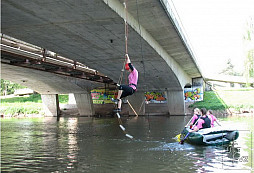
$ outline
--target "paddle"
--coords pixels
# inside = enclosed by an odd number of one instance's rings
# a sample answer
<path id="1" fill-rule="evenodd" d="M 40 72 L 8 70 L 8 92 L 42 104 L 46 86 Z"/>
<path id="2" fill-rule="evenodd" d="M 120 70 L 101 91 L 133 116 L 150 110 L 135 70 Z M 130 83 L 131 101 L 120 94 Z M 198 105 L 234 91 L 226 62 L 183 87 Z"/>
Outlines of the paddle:
<path id="1" fill-rule="evenodd" d="M 183 144 L 185 139 L 189 136 L 190 132 L 188 132 L 186 136 L 185 135 L 184 139 L 182 139 L 179 143 L 179 144 Z"/>
<path id="2" fill-rule="evenodd" d="M 184 136 L 184 140 L 183 138 L 179 143 L 179 144 L 183 144 L 185 139 L 188 137 L 191 132 L 189 131 L 185 137 Z M 193 126 L 195 126 L 200 118 L 202 116 L 200 116 Z"/>
<path id="3" fill-rule="evenodd" d="M 193 115 L 192 117 L 186 125 L 185 127 L 187 127 L 190 123 L 193 118 Z"/>
<path id="4" fill-rule="evenodd" d="M 181 132 L 180 134 L 176 135 L 176 139 L 178 139 L 180 143 Z M 185 126 L 186 128 L 188 126 L 193 118 L 193 116 Z"/>

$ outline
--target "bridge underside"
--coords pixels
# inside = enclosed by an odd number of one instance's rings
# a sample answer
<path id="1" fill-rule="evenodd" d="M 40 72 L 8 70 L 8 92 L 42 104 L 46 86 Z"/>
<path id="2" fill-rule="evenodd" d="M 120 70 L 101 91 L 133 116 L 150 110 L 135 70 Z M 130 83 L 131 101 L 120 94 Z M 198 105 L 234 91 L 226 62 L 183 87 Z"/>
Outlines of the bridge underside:
<path id="1" fill-rule="evenodd" d="M 2 1 L 2 33 L 47 49 L 58 53 L 63 56 L 82 63 L 108 76 L 115 81 L 118 80 L 124 59 L 125 48 L 124 33 L 124 20 L 106 4 L 102 0 L 84 1 L 38 1 L 40 0 L 31 1 L 19 0 L 21 1 L 10 0 L 8 1 Z M 171 69 L 165 61 L 136 31 L 129 27 L 129 38 L 128 46 L 129 54 L 133 63 L 138 70 L 140 75 L 139 84 L 139 89 L 146 85 L 150 90 L 158 90 L 167 88 L 170 90 L 181 90 L 183 86 L 179 82 L 176 72 Z M 174 59 L 178 63 L 185 63 L 181 68 L 185 69 L 186 74 L 195 77 L 199 74 L 191 61 L 187 52 L 169 19 L 163 9 L 162 5 L 158 1 L 151 0 L 147 1 L 139 1 L 140 22 L 157 40 Z M 135 15 L 137 11 L 137 7 L 134 1 L 129 1 L 128 8 L 131 14 Z M 159 15 L 161 20 L 156 20 Z"/>
<path id="2" fill-rule="evenodd" d="M 40 71 L 32 69 L 15 66 L 2 63 L 1 66 L 1 78 L 26 86 L 41 94 L 59 94 L 80 93 L 84 93 L 84 91 L 90 90 L 95 88 L 99 86 L 103 86 L 105 85 L 99 83 L 93 82 L 87 82 L 81 79 L 73 78 L 48 72 Z"/>
<path id="3" fill-rule="evenodd" d="M 73 1 L 67 0 L 61 0 L 55 1 L 47 0 L 43 1 L 37 0 L 32 1 L 22 0 L 9 0 L 7 1 L 1 1 L 2 9 L 2 33 L 55 52 L 62 56 L 84 64 L 102 73 L 117 82 L 119 77 L 124 60 L 125 49 L 124 16 L 123 0 L 113 0 L 109 1 L 103 0 L 94 0 L 90 1 L 78 0 Z M 183 114 L 183 100 L 178 98 L 183 98 L 183 88 L 187 83 L 191 83 L 191 78 L 200 77 L 201 75 L 195 61 L 191 56 L 160 1 L 154 0 L 138 0 L 138 7 L 135 0 L 128 2 L 128 21 L 130 25 L 128 35 L 128 52 L 133 63 L 139 72 L 139 82 L 138 87 L 139 91 L 154 90 L 167 90 L 168 94 L 172 93 L 172 97 L 168 96 L 169 108 L 172 114 Z M 11 75 L 18 75 L 14 78 L 25 78 L 25 76 L 19 75 L 18 68 L 6 67 Z M 58 85 L 50 83 L 53 92 L 62 89 Z M 45 79 L 39 73 L 34 78 L 35 82 L 40 77 L 42 84 Z M 84 84 L 83 88 L 93 84 Z M 76 93 L 80 93 L 78 88 Z M 137 16 L 137 8 L 139 12 Z"/>

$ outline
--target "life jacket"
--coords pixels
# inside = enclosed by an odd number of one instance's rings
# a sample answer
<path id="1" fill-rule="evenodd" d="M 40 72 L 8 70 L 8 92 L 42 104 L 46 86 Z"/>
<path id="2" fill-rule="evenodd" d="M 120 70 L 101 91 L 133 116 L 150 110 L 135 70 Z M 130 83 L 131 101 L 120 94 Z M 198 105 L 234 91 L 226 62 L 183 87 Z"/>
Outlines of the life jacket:
<path id="1" fill-rule="evenodd" d="M 204 117 L 199 117 L 204 120 L 205 123 L 202 124 L 202 128 L 210 128 L 211 126 L 211 121 L 208 117 L 209 116 Z"/>
<path id="2" fill-rule="evenodd" d="M 199 119 L 201 115 L 197 115 L 198 117 L 198 118 L 194 120 L 193 125 L 196 124 L 197 120 Z"/>

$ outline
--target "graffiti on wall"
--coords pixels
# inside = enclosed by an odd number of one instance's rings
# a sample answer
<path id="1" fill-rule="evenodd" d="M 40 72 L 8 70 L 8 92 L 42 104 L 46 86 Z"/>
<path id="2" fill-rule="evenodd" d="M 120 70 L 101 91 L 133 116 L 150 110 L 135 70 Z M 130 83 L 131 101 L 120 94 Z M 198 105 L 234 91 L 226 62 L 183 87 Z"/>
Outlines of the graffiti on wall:
<path id="1" fill-rule="evenodd" d="M 112 104 L 111 98 L 112 98 L 116 99 L 117 95 L 117 92 L 115 90 L 101 89 L 95 89 L 91 91 L 91 96 L 94 104 Z M 145 92 L 144 94 L 147 103 L 167 103 L 167 101 L 165 95 L 161 92 Z"/>
<path id="2" fill-rule="evenodd" d="M 147 104 L 148 103 L 166 103 L 167 101 L 165 95 L 161 92 L 145 92 L 145 96 Z"/>
<path id="3" fill-rule="evenodd" d="M 111 98 L 112 98 L 116 99 L 117 95 L 117 93 L 115 90 L 101 89 L 95 89 L 91 91 L 91 93 L 92 99 L 94 104 L 112 104 Z M 184 91 L 184 101 L 187 102 L 202 101 L 203 99 L 203 88 L 201 87 L 194 87 L 192 88 L 185 88 Z M 145 92 L 144 94 L 146 101 L 146 103 L 167 103 L 167 100 L 165 94 L 162 92 Z"/>
<path id="4" fill-rule="evenodd" d="M 202 87 L 195 87 L 191 88 L 185 88 L 184 91 L 184 98 L 185 102 L 186 102 L 202 101 L 203 99 L 203 91 Z"/>
<path id="5" fill-rule="evenodd" d="M 95 89 L 91 91 L 91 93 L 92 99 L 94 104 L 101 104 L 114 103 L 111 100 L 111 98 L 114 98 L 114 100 L 117 96 L 117 92 L 116 94 L 115 90 L 101 89 Z"/>

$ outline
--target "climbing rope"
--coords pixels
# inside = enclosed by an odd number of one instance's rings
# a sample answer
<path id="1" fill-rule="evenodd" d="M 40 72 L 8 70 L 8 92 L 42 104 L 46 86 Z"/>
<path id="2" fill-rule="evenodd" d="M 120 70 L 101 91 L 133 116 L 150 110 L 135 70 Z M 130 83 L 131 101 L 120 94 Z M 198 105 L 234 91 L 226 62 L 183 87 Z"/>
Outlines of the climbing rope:
<path id="1" fill-rule="evenodd" d="M 141 31 L 140 22 L 139 13 L 138 0 L 136 0 L 136 3 L 137 15 L 139 27 L 140 37 L 140 43 L 142 62 L 144 73 L 144 80 L 146 83 L 146 72 L 144 60 L 143 49 L 142 41 L 141 37 L 142 35 Z M 150 123 L 149 114 L 148 112 L 148 117 L 149 131 L 150 133 Z M 143 105 L 145 101 L 145 98 L 141 105 L 139 111 L 140 112 Z M 148 92 L 148 89 L 146 84 L 144 85 L 145 87 L 145 91 Z"/>
<path id="2" fill-rule="evenodd" d="M 125 15 L 124 21 L 125 23 L 125 59 L 122 67 L 120 76 L 118 82 L 119 85 L 121 85 L 123 78 L 125 66 L 127 58 L 126 56 L 128 55 L 128 25 L 127 21 L 128 17 L 127 12 L 128 14 L 127 9 L 127 0 L 125 0 L 123 4 L 124 5 Z M 119 126 L 125 135 L 127 137 L 131 139 L 133 139 L 133 135 L 132 137 L 131 135 L 127 133 L 126 129 L 123 125 L 120 114 L 118 112 L 114 115 L 116 115 L 119 125 Z M 135 111 L 128 101 L 127 99 L 127 102 L 134 111 L 136 113 Z M 127 74 L 126 76 L 126 84 L 127 82 Z M 118 85 L 117 87 L 116 85 L 116 91 L 117 89 Z"/>
<path id="3" fill-rule="evenodd" d="M 128 21 L 127 23 L 128 17 L 127 0 L 125 0 L 123 4 L 124 6 L 125 16 L 124 20 L 125 26 L 125 56 L 129 55 L 128 54 Z M 126 131 L 126 130 L 123 125 L 120 114 L 117 111 L 116 115 L 118 120 L 119 126 L 125 134 L 125 136 L 130 138 L 133 139 L 133 136 L 129 135 Z M 144 81 L 146 81 L 146 71 L 144 61 L 143 51 L 143 47 L 141 37 L 140 37 L 140 41 L 141 51 L 142 61 L 144 72 Z M 123 64 L 120 76 L 118 82 L 119 86 L 122 83 L 123 75 L 126 62 L 127 58 L 126 56 Z M 139 13 L 138 4 L 137 0 L 136 1 L 137 13 L 139 28 L 140 35 L 141 35 L 141 30 L 139 17 Z M 127 101 L 127 102 L 131 109 L 132 109 L 136 116 L 137 118 L 138 114 L 137 113 L 128 100 Z M 140 112 L 143 105 L 145 101 L 145 99 L 144 99 L 139 110 L 139 112 Z M 150 127 L 149 114 L 148 115 L 149 131 L 150 133 Z M 145 85 L 145 89 L 147 92 L 147 85 Z M 126 76 L 126 84 L 127 82 L 127 74 Z M 117 85 L 116 88 L 117 90 Z"/>
<path id="4" fill-rule="evenodd" d="M 117 84 L 121 85 L 121 84 L 123 77 L 124 69 L 125 65 L 125 61 L 124 60 L 123 66 L 121 70 L 121 73 L 119 79 L 118 78 L 118 83 Z M 117 91 L 117 87 L 116 85 L 116 89 Z"/>
<path id="5" fill-rule="evenodd" d="M 125 24 L 125 54 L 128 54 L 128 22 L 127 24 L 128 16 L 127 1 L 128 0 L 125 0 L 123 4 L 124 4 L 125 14 L 125 20 L 124 18 Z"/>
<path id="6" fill-rule="evenodd" d="M 125 41 L 125 57 L 128 53 L 128 22 L 127 24 L 128 17 L 127 2 L 127 0 L 125 0 L 123 4 L 124 5 L 125 19 L 124 17 L 125 29 L 125 39 L 124 37 Z M 118 81 L 118 84 L 121 84 L 122 82 L 123 77 L 124 69 L 126 62 L 127 58 L 126 56 L 121 70 L 121 74 Z M 127 76 L 126 78 L 126 84 L 127 82 Z"/>
<path id="7" fill-rule="evenodd" d="M 125 16 L 125 20 L 124 18 L 125 24 L 125 56 L 128 55 L 128 22 L 127 24 L 128 16 L 128 11 L 127 4 L 127 0 L 125 0 L 123 4 L 124 4 Z M 125 83 L 128 84 L 127 77 L 127 73 L 125 73 L 125 79 L 126 79 Z M 127 57 L 125 57 L 125 62 L 126 64 Z"/>

